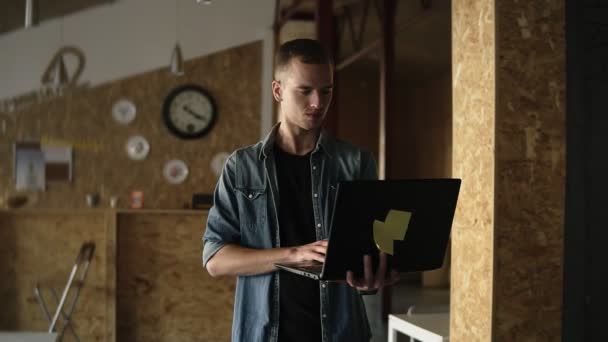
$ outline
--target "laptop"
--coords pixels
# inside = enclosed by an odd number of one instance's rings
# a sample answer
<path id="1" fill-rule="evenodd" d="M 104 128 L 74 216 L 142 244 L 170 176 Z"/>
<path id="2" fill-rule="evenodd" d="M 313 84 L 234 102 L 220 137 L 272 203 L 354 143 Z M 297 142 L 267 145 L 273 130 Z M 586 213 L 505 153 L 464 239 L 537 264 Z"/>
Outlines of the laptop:
<path id="1" fill-rule="evenodd" d="M 461 179 L 410 179 L 408 180 L 361 180 L 340 182 L 337 187 L 333 205 L 328 245 L 324 264 L 315 261 L 295 264 L 281 263 L 275 264 L 276 268 L 318 280 L 345 280 L 347 270 L 353 271 L 360 278 L 363 274 L 363 256 L 367 254 L 373 257 L 374 272 L 378 262 L 380 249 L 387 254 L 388 266 L 401 272 L 412 272 L 425 271 L 440 268 L 443 264 L 461 183 Z"/>

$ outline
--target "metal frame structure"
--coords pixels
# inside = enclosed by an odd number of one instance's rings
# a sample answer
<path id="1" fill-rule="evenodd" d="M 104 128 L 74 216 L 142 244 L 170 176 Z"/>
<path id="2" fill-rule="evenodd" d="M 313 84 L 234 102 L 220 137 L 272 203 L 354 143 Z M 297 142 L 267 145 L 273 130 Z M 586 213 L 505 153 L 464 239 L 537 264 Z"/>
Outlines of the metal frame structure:
<path id="1" fill-rule="evenodd" d="M 35 294 L 43 312 L 49 324 L 48 332 L 51 333 L 55 332 L 60 315 L 64 322 L 58 337 L 58 341 L 62 340 L 66 330 L 69 328 L 72 334 L 77 341 L 81 341 L 73 327 L 71 317 L 73 313 L 88 271 L 89 266 L 92 260 L 95 248 L 95 243 L 91 242 L 84 242 L 81 247 L 66 284 L 60 298 L 54 289 L 50 287 L 50 291 L 57 304 L 53 317 L 51 315 L 44 297 L 41 286 L 37 284 L 35 288 Z M 75 292 L 68 307 L 67 312 L 63 309 L 68 300 L 68 296 L 70 292 Z"/>

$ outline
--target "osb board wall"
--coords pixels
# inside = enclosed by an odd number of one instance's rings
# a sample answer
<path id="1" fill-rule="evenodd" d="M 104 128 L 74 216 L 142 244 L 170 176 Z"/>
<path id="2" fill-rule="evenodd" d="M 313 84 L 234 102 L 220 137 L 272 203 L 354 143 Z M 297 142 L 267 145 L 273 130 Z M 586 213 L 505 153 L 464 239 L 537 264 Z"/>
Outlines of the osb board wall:
<path id="1" fill-rule="evenodd" d="M 72 324 L 81 341 L 109 341 L 113 333 L 108 328 L 108 323 L 113 324 L 113 318 L 107 313 L 112 313 L 115 309 L 114 295 L 111 290 L 113 286 L 106 281 L 112 278 L 113 267 L 111 257 L 105 248 L 108 243 L 109 217 L 102 211 L 89 211 L 56 213 L 27 211 L 11 213 L 0 212 L 0 302 L 0 330 L 17 330 L 46 331 L 49 326 L 34 294 L 34 288 L 38 282 L 43 288 L 43 292 L 50 310 L 54 313 L 56 302 L 48 288 L 54 288 L 60 297 L 65 286 L 82 243 L 86 241 L 96 242 L 96 249 L 72 317 Z M 71 293 L 63 310 L 67 312 L 75 291 Z M 75 341 L 69 329 L 63 341 Z M 64 325 L 60 318 L 58 328 Z"/>
<path id="2" fill-rule="evenodd" d="M 433 178 L 450 177 L 452 172 L 452 103 L 451 98 L 452 92 L 451 75 L 448 71 L 430 78 L 413 82 L 402 82 L 397 86 L 395 100 L 397 104 L 398 111 L 389 130 L 390 144 L 401 148 L 392 149 L 390 168 L 387 172 L 390 178 Z M 450 259 L 448 250 L 443 268 L 422 273 L 422 282 L 423 286 L 447 287 L 449 282 Z"/>
<path id="3" fill-rule="evenodd" d="M 378 139 L 379 121 L 378 117 L 379 103 L 379 75 L 377 63 L 368 63 L 364 61 L 359 61 L 337 72 L 336 71 L 337 95 L 333 100 L 338 110 L 336 137 L 372 152 L 377 160 L 378 156 Z"/>
<path id="4" fill-rule="evenodd" d="M 230 341 L 235 278 L 211 278 L 202 267 L 201 252 L 201 239 L 207 217 L 199 214 L 178 216 L 162 214 L 139 215 L 126 213 L 118 215 L 118 271 L 117 333 L 119 341 Z"/>
<path id="5" fill-rule="evenodd" d="M 395 149 L 396 155 L 392 156 L 391 169 L 388 174 L 394 178 L 422 178 L 447 177 L 451 176 L 452 140 L 452 109 L 451 94 L 452 90 L 450 73 L 445 73 L 439 77 L 419 81 L 415 83 L 404 83 L 397 87 L 396 99 L 398 112 L 394 120 L 394 125 L 388 128 L 393 132 L 389 135 L 394 139 L 388 143 L 401 148 Z"/>
<path id="6" fill-rule="evenodd" d="M 495 341 L 561 341 L 564 224 L 565 190 L 565 0 L 496 1 L 497 72 L 496 135 L 496 200 L 495 229 L 496 244 L 495 299 Z"/>
<path id="7" fill-rule="evenodd" d="M 473 1 L 452 1 L 452 50 L 453 124 L 453 177 L 463 178 L 452 233 L 452 247 L 450 341 L 492 341 L 492 296 L 494 201 L 494 148 L 495 64 L 494 1 L 477 0 Z"/>
<path id="8" fill-rule="evenodd" d="M 101 207 L 109 207 L 109 196 L 119 196 L 118 206 L 122 208 L 128 207 L 131 190 L 144 191 L 144 208 L 180 209 L 190 203 L 192 193 L 212 193 L 217 179 L 210 166 L 213 156 L 219 152 L 230 152 L 238 147 L 254 143 L 259 139 L 260 109 L 261 42 L 254 42 L 214 54 L 186 61 L 184 76 L 174 76 L 165 68 L 113 82 L 90 89 L 78 90 L 44 103 L 30 106 L 18 113 L 0 113 L 0 117 L 8 117 L 6 134 L 0 135 L 0 203 L 8 197 L 15 194 L 13 176 L 12 145 L 15 141 L 50 140 L 72 143 L 74 149 L 73 182 L 48 184 L 45 192 L 30 193 L 28 206 L 36 208 L 81 208 L 86 206 L 85 197 L 88 192 L 101 194 Z M 218 110 L 218 119 L 213 130 L 203 138 L 189 141 L 179 139 L 170 134 L 163 124 L 161 114 L 163 99 L 175 86 L 194 82 L 208 90 L 215 99 Z M 126 97 L 137 105 L 137 118 L 130 124 L 122 127 L 111 118 L 111 108 L 115 101 Z M 186 181 L 178 185 L 170 185 L 162 175 L 163 164 L 172 159 L 181 159 L 187 163 L 190 172 Z M 150 143 L 150 153 L 144 161 L 131 161 L 125 153 L 125 144 L 130 135 L 143 135 Z"/>

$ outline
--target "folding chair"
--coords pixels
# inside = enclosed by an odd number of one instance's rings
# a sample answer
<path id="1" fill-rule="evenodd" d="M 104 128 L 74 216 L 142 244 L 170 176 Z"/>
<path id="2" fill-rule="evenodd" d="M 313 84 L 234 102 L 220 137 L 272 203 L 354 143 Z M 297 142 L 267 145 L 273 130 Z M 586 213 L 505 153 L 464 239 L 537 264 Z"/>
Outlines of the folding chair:
<path id="1" fill-rule="evenodd" d="M 49 288 L 53 298 L 57 305 L 53 316 L 51 316 L 42 292 L 42 289 L 38 283 L 35 288 L 35 294 L 38 300 L 42 310 L 49 324 L 48 333 L 54 332 L 60 315 L 62 317 L 64 324 L 58 336 L 57 341 L 62 341 L 65 331 L 69 328 L 76 340 L 80 341 L 72 324 L 71 318 L 80 295 L 80 291 L 84 283 L 95 248 L 95 243 L 91 242 L 84 242 L 81 247 L 65 287 L 60 298 L 54 288 Z M 73 288 L 75 292 L 67 311 L 64 311 L 63 308 L 66 303 L 69 293 Z"/>

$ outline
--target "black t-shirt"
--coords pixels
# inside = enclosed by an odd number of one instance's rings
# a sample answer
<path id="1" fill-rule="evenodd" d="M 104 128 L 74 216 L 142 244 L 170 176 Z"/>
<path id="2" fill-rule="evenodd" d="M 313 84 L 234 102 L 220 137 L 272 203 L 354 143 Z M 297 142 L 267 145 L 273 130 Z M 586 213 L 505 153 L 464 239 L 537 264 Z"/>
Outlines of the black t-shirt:
<path id="1" fill-rule="evenodd" d="M 280 200 L 278 214 L 281 247 L 297 246 L 306 244 L 316 241 L 312 196 L 310 161 L 310 154 L 303 156 L 292 155 L 283 151 L 275 145 L 275 156 Z M 279 341 L 288 341 L 292 342 L 301 341 L 321 341 L 320 300 L 320 293 L 318 281 L 288 272 L 280 271 L 280 304 L 279 327 Z"/>

